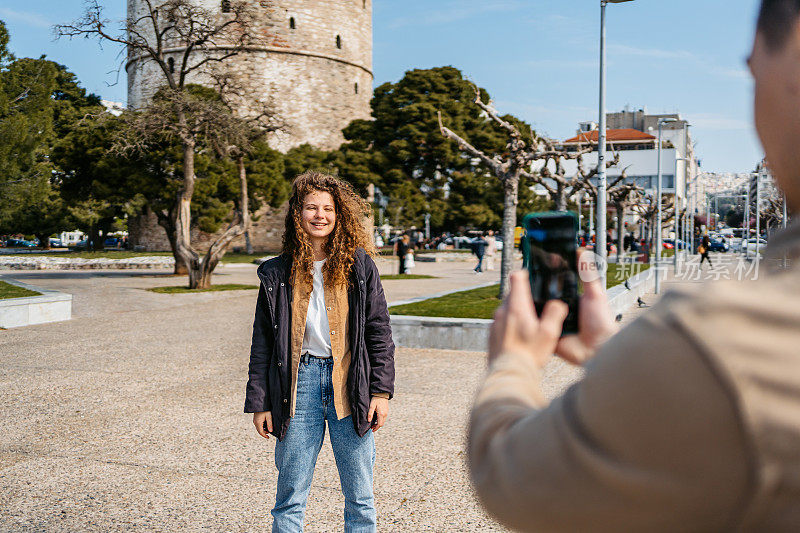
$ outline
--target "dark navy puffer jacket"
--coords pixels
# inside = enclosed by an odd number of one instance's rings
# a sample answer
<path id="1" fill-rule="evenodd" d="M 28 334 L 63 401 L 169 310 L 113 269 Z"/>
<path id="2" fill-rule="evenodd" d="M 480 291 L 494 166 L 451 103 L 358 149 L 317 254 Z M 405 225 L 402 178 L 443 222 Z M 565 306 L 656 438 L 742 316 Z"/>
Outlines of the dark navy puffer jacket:
<path id="1" fill-rule="evenodd" d="M 282 440 L 290 422 L 289 409 L 291 370 L 291 345 L 290 341 L 292 288 L 290 284 L 290 261 L 284 254 L 262 263 L 257 272 L 261 281 L 255 314 L 244 413 L 272 411 L 273 434 Z M 394 348 L 387 305 L 376 264 L 360 247 L 356 252 L 348 294 L 351 360 L 347 385 L 354 427 L 361 437 L 371 428 L 367 416 L 371 397 L 377 393 L 388 393 L 391 399 L 394 391 Z"/>

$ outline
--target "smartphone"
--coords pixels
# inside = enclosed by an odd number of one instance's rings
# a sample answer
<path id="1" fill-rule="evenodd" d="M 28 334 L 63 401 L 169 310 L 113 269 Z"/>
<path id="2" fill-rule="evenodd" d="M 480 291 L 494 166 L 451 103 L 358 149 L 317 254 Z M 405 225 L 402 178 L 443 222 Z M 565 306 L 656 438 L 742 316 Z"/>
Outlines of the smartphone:
<path id="1" fill-rule="evenodd" d="M 537 313 L 540 317 L 547 300 L 560 299 L 568 305 L 569 310 L 563 326 L 562 335 L 578 332 L 579 281 L 577 257 L 578 216 L 574 213 L 563 211 L 528 214 L 524 219 L 525 237 L 529 245 L 528 260 L 528 267 L 533 298 Z"/>

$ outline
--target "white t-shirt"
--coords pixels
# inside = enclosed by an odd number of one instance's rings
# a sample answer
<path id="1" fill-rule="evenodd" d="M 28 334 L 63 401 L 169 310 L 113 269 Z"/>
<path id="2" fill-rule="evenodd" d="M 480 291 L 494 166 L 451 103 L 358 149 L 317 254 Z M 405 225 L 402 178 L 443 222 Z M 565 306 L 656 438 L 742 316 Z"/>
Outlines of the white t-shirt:
<path id="1" fill-rule="evenodd" d="M 325 260 L 313 262 L 313 288 L 310 296 L 302 347 L 301 351 L 302 355 L 307 352 L 316 357 L 332 357 L 332 352 L 328 317 L 325 302 L 323 276 L 322 270 Z"/>

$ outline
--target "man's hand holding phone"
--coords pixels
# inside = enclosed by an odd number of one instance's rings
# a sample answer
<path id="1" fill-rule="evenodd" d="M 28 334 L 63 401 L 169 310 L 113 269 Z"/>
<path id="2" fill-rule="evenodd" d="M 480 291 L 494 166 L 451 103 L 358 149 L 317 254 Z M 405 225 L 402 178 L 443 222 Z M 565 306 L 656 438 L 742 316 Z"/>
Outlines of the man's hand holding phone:
<path id="1" fill-rule="evenodd" d="M 576 365 L 581 365 L 593 357 L 598 347 L 618 331 L 618 326 L 613 317 L 607 298 L 606 293 L 602 288 L 602 279 L 598 277 L 594 279 L 583 278 L 583 294 L 580 299 L 578 314 L 578 333 L 564 336 L 559 341 L 556 347 L 555 353 L 566 361 Z M 580 250 L 579 263 L 593 261 L 593 256 L 591 252 Z"/>
<path id="2" fill-rule="evenodd" d="M 559 300 L 550 300 L 544 307 L 541 317 L 538 317 L 535 310 L 527 271 L 516 271 L 510 275 L 510 291 L 505 301 L 495 312 L 493 325 L 490 330 L 489 349 L 489 362 L 504 353 L 531 356 L 539 366 L 544 366 L 557 345 L 568 310 L 568 305 Z"/>
<path id="3" fill-rule="evenodd" d="M 615 333 L 617 328 L 599 279 L 584 281 L 584 289 L 579 308 L 578 333 L 561 337 L 562 324 L 567 314 L 567 305 L 558 300 L 550 300 L 545 306 L 541 317 L 537 317 L 532 298 L 528 271 L 518 271 L 511 274 L 509 295 L 505 303 L 498 308 L 490 332 L 489 361 L 504 353 L 524 354 L 533 357 L 539 366 L 544 366 L 553 352 L 572 364 L 581 365 L 593 356 L 598 346 Z"/>

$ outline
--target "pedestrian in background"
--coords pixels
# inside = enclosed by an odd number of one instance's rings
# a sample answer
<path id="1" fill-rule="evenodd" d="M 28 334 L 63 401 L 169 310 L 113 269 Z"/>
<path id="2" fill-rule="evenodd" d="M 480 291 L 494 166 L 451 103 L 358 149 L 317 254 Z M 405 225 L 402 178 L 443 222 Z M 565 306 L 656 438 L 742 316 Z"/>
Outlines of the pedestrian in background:
<path id="1" fill-rule="evenodd" d="M 490 271 L 494 270 L 494 257 L 497 250 L 497 242 L 493 230 L 488 230 L 485 240 L 487 241 L 485 257 L 486 265 L 486 269 Z"/>
<path id="2" fill-rule="evenodd" d="M 713 266 L 710 260 L 709 254 L 710 240 L 708 234 L 704 234 L 700 246 L 698 247 L 698 251 L 701 256 L 700 265 L 702 265 L 704 261 L 708 261 L 709 265 L 713 268 Z"/>
<path id="3" fill-rule="evenodd" d="M 396 242 L 396 251 L 399 261 L 399 274 L 401 275 L 407 273 L 407 258 L 411 251 L 410 237 L 406 234 L 403 234 Z"/>
<path id="4" fill-rule="evenodd" d="M 468 461 L 475 490 L 490 513 L 511 528 L 525 531 L 664 532 L 689 531 L 800 531 L 800 245 L 800 221 L 795 221 L 770 241 L 757 280 L 746 282 L 732 280 L 690 285 L 686 290 L 669 292 L 647 312 L 618 333 L 599 280 L 585 282 L 577 335 L 560 337 L 567 306 L 559 300 L 550 301 L 537 318 L 526 272 L 512 274 L 508 301 L 498 310 L 490 333 L 488 374 L 475 399 L 468 435 Z M 755 124 L 773 175 L 792 211 L 800 210 L 800 165 L 796 141 L 800 136 L 800 0 L 763 0 L 753 50 L 748 63 L 755 82 Z M 583 377 L 549 405 L 542 391 L 543 370 L 552 353 L 586 368 Z"/>
<path id="5" fill-rule="evenodd" d="M 256 308 L 244 411 L 252 414 L 257 433 L 268 440 L 270 433 L 278 438 L 274 456 L 278 472 L 276 502 L 272 510 L 272 532 L 302 532 L 306 503 L 317 459 L 327 426 L 344 496 L 344 531 L 375 532 L 376 522 L 373 488 L 375 449 L 373 434 L 385 423 L 394 386 L 394 348 L 384 293 L 376 265 L 371 257 L 376 252 L 362 222 L 371 209 L 346 182 L 320 172 L 305 172 L 294 181 L 285 222 L 282 254 L 263 263 L 257 271 L 261 282 Z"/>
<path id="6" fill-rule="evenodd" d="M 530 245 L 529 241 L 527 237 L 527 230 L 523 230 L 520 236 L 519 247 L 520 251 L 522 255 L 522 268 L 527 268 L 529 259 L 530 251 Z"/>
<path id="7" fill-rule="evenodd" d="M 477 256 L 478 262 L 474 270 L 477 273 L 483 273 L 482 264 L 485 253 L 487 245 L 487 241 L 483 238 L 483 233 L 479 233 L 478 235 L 471 243 L 473 253 Z"/>

